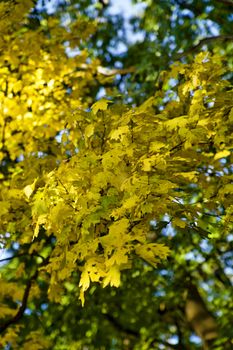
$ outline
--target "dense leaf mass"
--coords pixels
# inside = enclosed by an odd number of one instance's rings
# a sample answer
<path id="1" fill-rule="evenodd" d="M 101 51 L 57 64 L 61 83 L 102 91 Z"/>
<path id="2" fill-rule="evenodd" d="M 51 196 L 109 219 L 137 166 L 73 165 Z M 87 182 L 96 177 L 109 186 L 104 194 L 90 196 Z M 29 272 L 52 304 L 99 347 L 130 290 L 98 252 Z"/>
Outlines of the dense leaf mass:
<path id="1" fill-rule="evenodd" d="M 108 18 L 108 4 L 70 1 L 55 4 L 51 15 L 46 7 L 49 2 L 21 1 L 0 2 L 0 26 L 2 33 L 0 48 L 0 235 L 4 255 L 1 266 L 0 303 L 0 344 L 3 349 L 158 349 L 200 349 L 203 343 L 203 349 L 230 349 L 232 345 L 229 325 L 232 318 L 230 246 L 232 242 L 233 186 L 232 182 L 233 96 L 231 64 L 228 58 L 228 49 L 205 50 L 186 60 L 175 55 L 167 68 L 153 77 L 152 64 L 146 51 L 143 58 L 149 61 L 150 76 L 143 67 L 144 61 L 131 56 L 138 44 L 128 49 L 127 57 L 121 55 L 121 70 L 114 67 L 103 67 L 111 42 L 109 36 L 103 37 L 103 54 L 96 43 L 103 36 L 103 28 L 114 27 L 116 31 L 118 24 Z M 152 31 L 153 20 L 148 13 L 152 3 L 145 3 L 146 9 L 141 19 L 142 30 Z M 157 7 L 162 13 L 170 10 L 161 2 Z M 96 100 L 95 95 L 105 89 L 105 97 Z M 140 93 L 131 91 L 137 82 L 137 76 Z M 147 75 L 145 87 L 139 80 Z M 114 64 L 115 58 L 109 56 L 109 62 Z M 156 21 L 164 21 L 163 17 L 156 17 Z M 126 65 L 133 60 L 133 68 Z M 183 5 L 178 2 L 178 13 Z M 198 5 L 201 12 L 207 10 Z M 197 9 L 190 5 L 190 11 Z"/>

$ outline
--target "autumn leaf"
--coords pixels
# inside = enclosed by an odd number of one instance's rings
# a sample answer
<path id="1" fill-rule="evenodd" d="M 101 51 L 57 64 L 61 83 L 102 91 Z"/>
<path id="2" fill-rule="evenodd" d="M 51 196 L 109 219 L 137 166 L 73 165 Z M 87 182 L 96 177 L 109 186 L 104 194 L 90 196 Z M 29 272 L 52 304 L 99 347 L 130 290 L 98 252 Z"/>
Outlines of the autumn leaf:
<path id="1" fill-rule="evenodd" d="M 31 185 L 27 185 L 24 189 L 24 192 L 27 198 L 29 199 L 33 192 L 35 188 L 36 183 L 38 179 L 39 178 L 35 179 L 33 183 Z"/>
<path id="2" fill-rule="evenodd" d="M 108 285 L 116 287 L 119 287 L 121 281 L 120 280 L 120 271 L 118 266 L 117 265 L 113 265 L 115 266 L 110 267 L 109 271 L 108 271 L 106 276 L 103 281 L 103 288 L 104 288 Z"/>
<path id="3" fill-rule="evenodd" d="M 98 110 L 103 111 L 107 110 L 109 102 L 110 103 L 112 103 L 112 101 L 104 99 L 100 99 L 100 100 L 94 103 L 91 108 L 94 114 L 97 114 Z"/>

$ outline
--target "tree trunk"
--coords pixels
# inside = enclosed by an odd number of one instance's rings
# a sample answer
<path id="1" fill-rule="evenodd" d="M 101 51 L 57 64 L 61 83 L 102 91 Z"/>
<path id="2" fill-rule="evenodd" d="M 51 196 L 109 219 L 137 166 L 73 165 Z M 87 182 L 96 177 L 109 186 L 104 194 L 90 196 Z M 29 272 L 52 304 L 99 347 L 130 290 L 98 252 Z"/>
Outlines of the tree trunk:
<path id="1" fill-rule="evenodd" d="M 192 328 L 195 332 L 202 340 L 204 345 L 204 349 L 207 350 L 211 349 L 211 345 L 217 337 L 217 323 L 213 315 L 209 311 L 206 306 L 198 291 L 197 287 L 190 283 L 189 282 L 188 286 L 188 293 L 185 307 L 185 311 L 186 317 Z"/>

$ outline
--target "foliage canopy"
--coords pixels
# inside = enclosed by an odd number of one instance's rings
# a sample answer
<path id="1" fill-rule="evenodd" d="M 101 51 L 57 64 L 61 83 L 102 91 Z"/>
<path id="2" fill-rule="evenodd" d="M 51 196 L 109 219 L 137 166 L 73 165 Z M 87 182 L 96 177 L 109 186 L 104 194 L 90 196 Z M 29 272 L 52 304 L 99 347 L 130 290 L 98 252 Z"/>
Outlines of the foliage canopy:
<path id="1" fill-rule="evenodd" d="M 195 44 L 193 29 L 209 16 L 213 22 L 220 19 L 198 0 L 196 5 L 186 9 L 199 14 L 197 18 L 185 14 L 182 3 L 174 2 L 173 16 L 181 14 L 184 28 L 193 21 L 190 31 L 184 34 L 175 19 L 168 20 L 171 10 L 166 1 L 159 4 L 144 2 L 145 9 L 141 18 L 132 19 L 132 23 L 146 33 L 146 40 L 142 43 L 131 44 L 125 54 L 117 58 L 110 53 L 112 39 L 118 40 L 119 23 L 109 16 L 109 6 L 89 1 L 58 2 L 51 14 L 44 8 L 48 2 L 8 1 L 0 3 L 0 24 L 2 35 L 0 43 L 0 102 L 1 106 L 0 127 L 0 229 L 2 245 L 8 254 L 2 261 L 0 293 L 0 343 L 3 349 L 154 349 L 199 349 L 201 344 L 192 340 L 192 332 L 199 336 L 205 349 L 231 348 L 230 331 L 231 280 L 227 271 L 232 271 L 229 255 L 232 242 L 232 175 L 233 96 L 230 51 L 232 42 L 223 47 L 219 43 L 227 43 L 230 37 L 225 22 L 233 20 L 228 13 L 231 1 L 221 3 L 223 39 L 215 46 L 190 58 L 191 53 L 202 46 Z M 163 41 L 168 24 L 170 29 L 167 38 L 175 37 L 176 46 L 186 51 L 188 39 L 194 40 L 195 47 L 184 55 L 171 53 L 171 45 Z M 151 51 L 153 41 L 152 28 L 157 34 L 155 41 L 159 59 L 155 63 Z M 96 100 L 101 88 L 106 90 L 104 98 Z M 141 52 L 138 58 L 134 52 Z"/>

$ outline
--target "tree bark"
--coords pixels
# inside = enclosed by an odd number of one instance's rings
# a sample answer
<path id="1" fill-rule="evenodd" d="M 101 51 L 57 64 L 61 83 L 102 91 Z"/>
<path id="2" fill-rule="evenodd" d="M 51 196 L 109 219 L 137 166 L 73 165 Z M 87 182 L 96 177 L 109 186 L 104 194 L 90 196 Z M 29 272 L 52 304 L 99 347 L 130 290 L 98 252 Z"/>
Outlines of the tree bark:
<path id="1" fill-rule="evenodd" d="M 191 283 L 189 283 L 187 287 L 188 291 L 185 308 L 185 312 L 187 320 L 196 334 L 202 339 L 204 345 L 204 349 L 207 350 L 211 349 L 211 346 L 216 339 L 218 335 L 217 330 L 217 323 L 214 317 L 207 308 L 196 286 Z"/>

